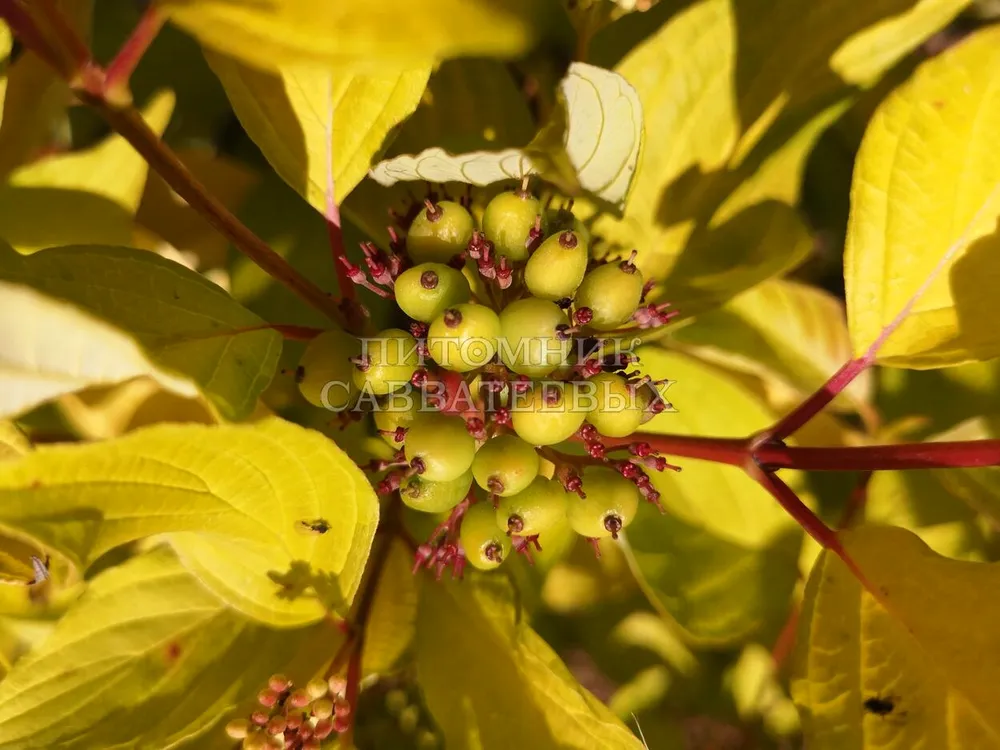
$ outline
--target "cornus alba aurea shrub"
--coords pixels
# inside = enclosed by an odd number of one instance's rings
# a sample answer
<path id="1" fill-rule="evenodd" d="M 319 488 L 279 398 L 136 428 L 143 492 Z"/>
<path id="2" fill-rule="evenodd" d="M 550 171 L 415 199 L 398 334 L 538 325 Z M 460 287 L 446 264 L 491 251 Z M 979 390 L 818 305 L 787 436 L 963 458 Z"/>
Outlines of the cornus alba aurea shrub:
<path id="1" fill-rule="evenodd" d="M 215 748 L 460 750 L 1000 748 L 998 508 L 997 219 L 1000 214 L 1000 41 L 994 4 L 980 0 L 769 0 L 384 0 L 368 3 L 154 0 L 138 3 L 0 0 L 0 750 Z"/>

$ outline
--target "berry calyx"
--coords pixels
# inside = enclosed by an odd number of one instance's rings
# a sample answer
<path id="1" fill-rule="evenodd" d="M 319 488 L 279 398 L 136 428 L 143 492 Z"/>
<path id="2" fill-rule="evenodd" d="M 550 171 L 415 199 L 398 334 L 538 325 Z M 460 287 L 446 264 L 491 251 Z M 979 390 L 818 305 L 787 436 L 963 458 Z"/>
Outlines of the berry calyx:
<path id="1" fill-rule="evenodd" d="M 517 494 L 529 486 L 539 473 L 540 460 L 533 446 L 514 435 L 500 435 L 486 442 L 478 451 L 472 465 L 472 472 L 478 485 L 490 493 L 503 497 Z"/>
<path id="2" fill-rule="evenodd" d="M 482 224 L 486 237 L 493 243 L 496 253 L 507 256 L 510 261 L 516 262 L 526 260 L 530 254 L 529 237 L 543 213 L 541 203 L 528 192 L 520 190 L 497 194 L 487 205 L 483 215 Z M 540 226 L 541 234 L 544 235 L 544 226 Z"/>
<path id="3" fill-rule="evenodd" d="M 436 482 L 447 482 L 457 479 L 470 469 L 476 452 L 476 441 L 467 431 L 464 420 L 459 417 L 446 415 L 438 412 L 420 412 L 407 432 L 404 448 L 406 458 L 412 463 L 419 461 L 421 466 L 420 473 L 424 479 Z"/>
<path id="4" fill-rule="evenodd" d="M 429 323 L 448 308 L 469 301 L 471 293 L 469 284 L 461 271 L 440 263 L 425 263 L 404 271 L 396 280 L 394 285 L 396 302 L 405 314 L 417 321 Z"/>
<path id="5" fill-rule="evenodd" d="M 510 542 L 506 534 L 497 528 L 494 509 L 489 504 L 479 503 L 470 507 L 463 517 L 460 534 L 460 540 L 468 562 L 480 570 L 491 570 L 497 568 L 507 557 L 510 551 Z"/>
<path id="6" fill-rule="evenodd" d="M 467 209 L 460 204 L 449 201 L 442 201 L 436 204 L 428 202 L 427 207 L 416 216 L 409 228 L 406 239 L 407 249 L 414 263 L 445 263 L 464 251 L 474 231 L 474 222 Z"/>

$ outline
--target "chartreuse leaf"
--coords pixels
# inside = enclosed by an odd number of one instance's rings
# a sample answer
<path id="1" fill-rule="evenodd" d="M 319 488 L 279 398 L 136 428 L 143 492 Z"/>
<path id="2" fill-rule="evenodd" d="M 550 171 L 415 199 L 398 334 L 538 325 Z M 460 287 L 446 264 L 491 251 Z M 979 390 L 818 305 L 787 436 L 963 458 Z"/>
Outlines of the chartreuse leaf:
<path id="1" fill-rule="evenodd" d="M 366 174 L 373 160 L 385 147 L 390 131 L 414 111 L 421 100 L 430 72 L 430 64 L 414 62 L 411 66 L 361 71 L 351 67 L 319 68 L 304 66 L 283 66 L 274 71 L 259 71 L 241 61 L 210 52 L 207 57 L 212 68 L 223 84 L 234 110 L 246 130 L 279 175 L 321 212 L 325 209 L 331 156 L 336 199 L 341 202 Z"/>
<path id="2" fill-rule="evenodd" d="M 247 330 L 264 325 L 264 321 L 235 302 L 224 290 L 193 271 L 146 251 L 112 247 L 78 246 L 53 248 L 24 257 L 0 245 L 0 320 L 6 333 L 0 343 L 0 414 L 17 414 L 57 396 L 93 385 L 116 383 L 141 375 L 153 376 L 163 387 L 189 398 L 202 391 L 226 418 L 241 419 L 252 412 L 258 396 L 272 378 L 281 347 L 281 336 L 272 330 Z"/>
<path id="3" fill-rule="evenodd" d="M 0 236 L 22 253 L 62 244 L 130 244 L 135 214 L 139 206 L 148 173 L 148 163 L 121 135 L 113 134 L 97 145 L 84 150 L 47 157 L 15 170 L 0 188 Z M 164 92 L 152 99 L 144 112 L 146 122 L 154 132 L 161 135 L 173 111 L 174 95 L 170 92 Z"/>
<path id="4" fill-rule="evenodd" d="M 989 134 L 1000 122 L 1000 101 L 997 46 L 1000 30 L 987 28 L 940 56 L 928 61 L 881 105 L 866 132 L 856 166 L 845 258 L 845 277 L 852 341 L 858 354 L 867 349 L 934 272 L 953 243 L 961 245 L 954 260 L 949 260 L 900 326 L 877 353 L 879 361 L 888 365 L 919 368 L 939 367 L 1000 356 L 1000 335 L 991 321 L 996 299 L 990 281 L 1000 276 L 999 237 L 996 227 L 1000 208 L 1000 160 Z"/>
<path id="5" fill-rule="evenodd" d="M 269 674 L 286 671 L 288 664 L 302 654 L 312 652 L 316 664 L 321 663 L 338 640 L 332 625 L 320 624 L 292 634 L 258 625 L 229 607 L 202 586 L 169 549 L 162 546 L 98 575 L 80 600 L 61 619 L 50 636 L 17 664 L 0 686 L 0 748 L 22 749 L 122 747 L 158 749 L 198 736 L 218 724 L 232 705 L 251 696 L 266 684 Z"/>
<path id="6" fill-rule="evenodd" d="M 803 395 L 813 393 L 853 355 L 843 305 L 832 295 L 818 288 L 790 280 L 772 279 L 732 298 L 720 308 L 701 315 L 691 324 L 677 329 L 673 337 L 681 346 L 704 359 L 766 378 L 776 378 Z M 834 407 L 851 410 L 865 405 L 870 397 L 872 380 L 867 372 L 852 382 L 833 403 Z"/>
<path id="7" fill-rule="evenodd" d="M 408 548 L 401 541 L 394 541 L 381 571 L 368 620 L 363 649 L 362 662 L 366 673 L 380 674 L 390 670 L 410 645 L 414 636 L 418 599 L 417 582 L 412 570 L 413 557 Z"/>
<path id="8" fill-rule="evenodd" d="M 0 460 L 4 460 L 18 457 L 27 453 L 33 448 L 28 439 L 20 429 L 12 422 L 3 419 L 0 423 Z"/>
<path id="9" fill-rule="evenodd" d="M 50 65 L 32 52 L 27 51 L 6 67 L 6 87 L 0 80 L 0 103 L 2 110 L 0 117 L 0 184 L 11 170 L 36 158 L 41 150 L 56 139 L 60 128 L 65 122 L 65 113 L 72 99 L 68 86 Z M 89 38 L 93 14 L 93 0 L 54 0 L 51 4 L 72 29 L 84 40 Z M 35 3 L 24 7 L 44 31 L 52 32 L 44 11 L 39 11 Z M 0 29 L 0 62 L 5 56 L 3 38 L 5 31 Z"/>
<path id="10" fill-rule="evenodd" d="M 287 63 L 333 65 L 356 62 L 367 66 L 423 63 L 444 58 L 476 55 L 481 56 L 516 57 L 530 50 L 558 19 L 555 4 L 546 0 L 390 0 L 370 5 L 293 0 L 263 3 L 252 0 L 156 0 L 173 21 L 210 47 L 261 68 L 276 68 Z"/>
<path id="11" fill-rule="evenodd" d="M 166 533 L 188 568 L 212 591 L 246 615 L 276 626 L 297 626 L 320 620 L 329 607 L 340 609 L 354 594 L 369 551 L 378 517 L 377 500 L 364 475 L 333 442 L 319 433 L 272 417 L 244 426 L 158 425 L 106 442 L 45 448 L 0 467 L 0 525 L 49 547 L 83 570 L 106 551 L 133 540 Z M 325 533 L 305 534 L 300 521 L 326 520 L 330 529 Z"/>
<path id="12" fill-rule="evenodd" d="M 874 474 L 868 486 L 864 517 L 869 522 L 899 525 L 913 531 L 929 546 L 937 552 L 952 558 L 979 560 L 988 559 L 989 547 L 980 519 L 984 517 L 991 526 L 1000 523 L 1000 477 L 995 467 L 880 472 Z M 952 430 L 929 437 L 927 441 L 968 441 L 994 438 L 993 430 L 980 418 L 963 423 Z"/>
<path id="13" fill-rule="evenodd" d="M 996 686 L 995 665 L 1000 657 L 1000 606 L 995 597 L 983 596 L 1000 585 L 1000 565 L 947 559 L 933 552 L 913 533 L 896 527 L 864 526 L 841 534 L 842 544 L 878 593 L 877 597 L 866 591 L 839 558 L 825 551 L 817 562 L 807 584 L 796 645 L 791 690 L 800 711 L 806 746 L 816 749 L 911 747 L 958 748 L 995 747 L 1000 731 L 1000 695 Z M 865 701 L 879 697 L 892 706 L 886 717 L 866 711 Z"/>
<path id="14" fill-rule="evenodd" d="M 662 494 L 663 514 L 646 502 L 626 532 L 626 550 L 635 573 L 654 606 L 667 613 L 695 638 L 708 642 L 733 642 L 754 634 L 775 635 L 785 616 L 796 578 L 796 562 L 803 537 L 800 529 L 767 492 L 745 475 L 740 468 L 686 458 L 678 461 L 681 472 L 652 473 L 653 483 Z M 657 416 L 642 428 L 644 432 L 741 438 L 767 427 L 775 419 L 761 401 L 736 381 L 691 358 L 646 345 L 637 350 L 644 374 L 676 381 L 665 394 L 678 411 Z M 802 487 L 801 475 L 783 477 L 795 488 Z"/>
<path id="15" fill-rule="evenodd" d="M 546 165 L 550 159 L 560 157 L 555 152 L 563 148 L 581 187 L 612 204 L 623 204 L 630 186 L 643 141 L 643 119 L 641 102 L 627 79 L 611 71 L 581 62 L 572 63 L 559 88 L 564 109 L 565 133 L 561 143 L 548 145 L 549 133 L 543 131 L 536 142 L 522 149 L 513 148 L 500 151 L 481 151 L 452 155 L 437 146 L 413 156 L 403 155 L 379 163 L 371 170 L 371 176 L 382 185 L 389 186 L 401 180 L 426 180 L 432 182 L 458 182 L 482 185 L 548 171 Z M 549 158 L 534 153 L 551 152 Z"/>
<path id="16" fill-rule="evenodd" d="M 866 85 L 967 5 L 966 0 L 875 0 L 860 5 L 852 0 L 836 0 L 804 6 L 797 0 L 753 0 L 737 3 L 721 0 L 700 0 L 686 4 L 661 3 L 644 15 L 623 18 L 600 32 L 591 45 L 593 63 L 612 67 L 635 87 L 642 104 L 646 132 L 656 136 L 645 144 L 623 219 L 601 217 L 594 229 L 622 250 L 640 249 L 639 263 L 647 276 L 665 280 L 662 294 L 688 316 L 800 263 L 809 247 L 809 234 L 794 211 L 805 162 L 817 138 L 857 94 L 857 85 Z M 863 55 L 857 51 L 873 38 L 879 43 Z"/>
<path id="17" fill-rule="evenodd" d="M 579 685 L 549 646 L 535 632 L 517 618 L 507 590 L 497 590 L 505 584 L 503 577 L 466 576 L 464 581 L 421 579 L 416 641 L 417 678 L 429 708 L 444 735 L 447 747 L 472 747 L 488 750 L 523 746 L 545 750 L 549 748 L 642 748 L 641 744 L 605 706 Z"/>

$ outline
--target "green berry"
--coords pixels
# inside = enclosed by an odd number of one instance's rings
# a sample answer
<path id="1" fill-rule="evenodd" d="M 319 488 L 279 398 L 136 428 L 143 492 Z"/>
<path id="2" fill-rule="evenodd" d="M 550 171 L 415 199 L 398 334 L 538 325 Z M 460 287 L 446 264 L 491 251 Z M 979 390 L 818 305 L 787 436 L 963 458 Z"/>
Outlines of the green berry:
<path id="1" fill-rule="evenodd" d="M 566 519 L 568 495 L 559 481 L 537 477 L 523 492 L 501 499 L 496 510 L 496 522 L 499 528 L 509 534 L 524 536 L 531 536 L 543 533 Z"/>
<path id="2" fill-rule="evenodd" d="M 472 465 L 472 472 L 478 485 L 485 490 L 503 497 L 516 494 L 528 487 L 538 474 L 540 461 L 535 448 L 516 436 L 507 434 L 495 437 L 487 441 L 478 451 Z"/>
<path id="3" fill-rule="evenodd" d="M 425 729 L 418 734 L 415 743 L 417 750 L 438 750 L 440 747 L 440 742 L 437 735 L 433 732 Z"/>
<path id="4" fill-rule="evenodd" d="M 581 406 L 574 384 L 550 383 L 537 384 L 527 395 L 516 394 L 512 411 L 512 421 L 515 432 L 523 439 L 533 445 L 540 446 L 551 445 L 565 441 L 577 431 L 583 423 L 587 413 Z"/>
<path id="5" fill-rule="evenodd" d="M 329 330 L 317 336 L 309 342 L 296 370 L 295 379 L 304 398 L 315 406 L 337 410 L 347 406 L 354 398 L 357 392 L 353 380 L 354 365 L 350 361 L 361 353 L 361 346 L 358 339 L 340 330 Z"/>
<path id="6" fill-rule="evenodd" d="M 422 477 L 427 480 L 437 482 L 445 482 L 456 480 L 469 470 L 476 454 L 476 442 L 466 428 L 464 420 L 459 417 L 446 415 L 438 412 L 421 412 L 409 428 L 404 446 L 406 458 L 412 463 L 418 458 L 423 465 Z"/>
<path id="7" fill-rule="evenodd" d="M 270 746 L 269 739 L 264 733 L 258 731 L 248 735 L 248 736 L 243 739 L 242 746 L 243 750 L 268 750 L 269 746 Z"/>
<path id="8" fill-rule="evenodd" d="M 473 480 L 473 475 L 472 471 L 467 471 L 455 479 L 448 481 L 431 481 L 418 474 L 411 477 L 402 484 L 399 490 L 403 503 L 414 510 L 429 513 L 439 513 L 453 509 L 467 495 Z"/>
<path id="9" fill-rule="evenodd" d="M 506 558 L 510 550 L 510 544 L 508 536 L 497 528 L 494 508 L 488 503 L 477 503 L 469 508 L 463 516 L 460 534 L 460 541 L 470 564 L 481 570 L 492 570 L 499 566 Z"/>
<path id="10" fill-rule="evenodd" d="M 397 427 L 408 428 L 415 418 L 419 404 L 418 400 L 407 393 L 393 393 L 379 399 L 378 406 L 373 412 L 374 422 L 383 440 L 396 449 L 402 448 L 403 443 L 395 441 Z"/>
<path id="11" fill-rule="evenodd" d="M 385 698 L 385 707 L 389 714 L 393 716 L 398 716 L 409 704 L 409 699 L 405 691 L 395 687 L 387 692 Z"/>
<path id="12" fill-rule="evenodd" d="M 461 271 L 440 263 L 425 263 L 404 271 L 396 280 L 394 287 L 396 302 L 403 312 L 411 318 L 423 322 L 430 322 L 450 307 L 467 302 L 471 294 L 469 283 Z"/>
<path id="13" fill-rule="evenodd" d="M 636 431 L 642 423 L 643 409 L 635 390 L 623 376 L 611 373 L 599 373 L 586 381 L 588 388 L 593 388 L 595 404 L 586 420 L 595 427 L 601 435 L 614 438 L 625 437 Z"/>
<path id="14" fill-rule="evenodd" d="M 589 246 L 591 239 L 591 234 L 588 228 L 568 208 L 550 209 L 545 212 L 543 220 L 547 229 L 547 234 L 555 235 L 567 231 L 571 231 L 577 233 L 585 244 Z"/>
<path id="15" fill-rule="evenodd" d="M 419 363 L 419 358 L 414 337 L 407 332 L 400 329 L 390 328 L 381 332 L 374 338 L 365 340 L 359 360 L 355 364 L 353 379 L 357 387 L 375 395 L 386 395 L 408 384 Z"/>
<path id="16" fill-rule="evenodd" d="M 528 258 L 529 252 L 527 246 L 528 237 L 542 213 L 541 203 L 528 193 L 519 190 L 497 194 L 485 208 L 482 222 L 483 230 L 489 240 L 494 243 L 497 254 L 506 255 L 510 261 L 522 261 Z"/>
<path id="17" fill-rule="evenodd" d="M 430 204 L 414 218 L 407 234 L 406 243 L 410 257 L 418 264 L 427 262 L 446 263 L 452 258 L 465 250 L 474 230 L 473 218 L 462 205 L 449 201 L 442 201 L 436 204 Z"/>
<path id="18" fill-rule="evenodd" d="M 629 261 L 607 263 L 597 267 L 587 273 L 575 295 L 574 301 L 577 308 L 586 307 L 591 310 L 593 317 L 589 324 L 592 328 L 603 331 L 615 329 L 630 319 L 640 302 L 644 282 L 641 272 Z"/>
<path id="19" fill-rule="evenodd" d="M 248 720 L 240 718 L 232 720 L 226 724 L 225 731 L 227 736 L 233 739 L 243 739 L 250 733 L 250 724 Z"/>
<path id="20" fill-rule="evenodd" d="M 405 734 L 411 734 L 415 732 L 419 725 L 420 713 L 418 706 L 410 705 L 405 708 L 399 715 L 397 719 L 399 730 Z"/>
<path id="21" fill-rule="evenodd" d="M 537 297 L 549 300 L 557 300 L 573 296 L 585 276 L 589 258 L 587 241 L 578 232 L 566 231 L 547 238 L 529 259 L 526 265 L 524 280 L 530 292 Z"/>
<path id="22" fill-rule="evenodd" d="M 530 297 L 510 303 L 504 308 L 499 316 L 501 336 L 500 356 L 503 362 L 516 373 L 533 377 L 544 377 L 566 361 L 572 348 L 572 337 L 564 331 L 569 326 L 564 311 L 551 301 Z"/>
<path id="23" fill-rule="evenodd" d="M 568 514 L 569 522 L 574 531 L 585 537 L 597 539 L 609 537 L 617 538 L 619 532 L 630 524 L 634 518 L 638 509 L 641 497 L 638 488 L 630 481 L 612 469 L 599 467 L 586 470 L 583 476 L 583 489 L 587 498 L 570 499 Z"/>
<path id="24" fill-rule="evenodd" d="M 430 356 L 442 367 L 457 372 L 468 372 L 489 363 L 496 354 L 501 330 L 500 321 L 494 310 L 482 305 L 470 304 L 461 304 L 447 309 L 430 324 L 427 340 Z"/>

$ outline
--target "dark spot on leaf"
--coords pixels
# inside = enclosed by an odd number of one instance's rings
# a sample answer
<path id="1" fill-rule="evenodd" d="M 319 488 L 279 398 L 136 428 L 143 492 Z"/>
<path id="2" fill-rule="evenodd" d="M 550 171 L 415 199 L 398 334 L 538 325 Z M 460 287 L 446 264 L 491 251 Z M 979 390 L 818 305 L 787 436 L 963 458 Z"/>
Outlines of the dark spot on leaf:
<path id="1" fill-rule="evenodd" d="M 173 663 L 180 657 L 182 650 L 180 644 L 176 642 L 170 642 L 166 648 L 166 658 L 168 663 Z"/>

